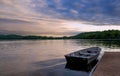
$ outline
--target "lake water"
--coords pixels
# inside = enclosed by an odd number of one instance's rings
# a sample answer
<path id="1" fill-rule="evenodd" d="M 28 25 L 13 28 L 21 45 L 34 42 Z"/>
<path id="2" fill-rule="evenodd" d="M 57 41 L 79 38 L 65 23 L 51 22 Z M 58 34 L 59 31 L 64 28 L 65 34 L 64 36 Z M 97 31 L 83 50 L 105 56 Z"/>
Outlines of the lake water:
<path id="1" fill-rule="evenodd" d="M 102 48 L 102 51 L 113 52 L 119 52 L 120 50 L 120 45 L 119 41 L 114 40 L 112 41 L 105 41 L 85 40 L 19 40 L 15 41 L 0 41 L 0 76 L 88 76 L 89 74 L 89 72 L 84 71 L 80 71 L 72 70 L 65 68 L 66 66 L 66 61 L 64 57 L 64 55 L 78 50 L 90 47 L 97 46 L 98 46 Z"/>

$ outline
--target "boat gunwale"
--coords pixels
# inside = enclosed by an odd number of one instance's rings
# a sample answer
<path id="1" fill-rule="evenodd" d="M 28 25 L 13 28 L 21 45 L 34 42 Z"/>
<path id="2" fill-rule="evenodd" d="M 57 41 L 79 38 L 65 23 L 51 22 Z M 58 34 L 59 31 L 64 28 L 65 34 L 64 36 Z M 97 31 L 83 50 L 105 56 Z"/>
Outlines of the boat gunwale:
<path id="1" fill-rule="evenodd" d="M 86 50 L 90 49 L 97 48 L 96 52 L 94 52 L 95 55 L 94 56 L 99 55 L 101 50 L 101 48 L 97 47 L 90 47 L 92 48 L 88 48 L 76 51 L 65 55 L 65 57 L 70 57 L 79 58 L 83 58 L 79 56 L 81 55 L 77 56 L 73 56 L 73 54 L 77 55 L 78 54 L 83 51 L 84 52 Z M 94 57 L 92 56 L 93 55 L 89 56 L 89 58 Z M 88 59 L 87 56 L 86 59 Z M 91 51 L 93 50 L 88 50 Z M 77 54 L 75 54 L 75 53 L 76 53 Z M 89 52 L 89 54 L 90 54 L 90 53 Z M 92 53 L 91 52 L 91 54 L 92 54 Z"/>

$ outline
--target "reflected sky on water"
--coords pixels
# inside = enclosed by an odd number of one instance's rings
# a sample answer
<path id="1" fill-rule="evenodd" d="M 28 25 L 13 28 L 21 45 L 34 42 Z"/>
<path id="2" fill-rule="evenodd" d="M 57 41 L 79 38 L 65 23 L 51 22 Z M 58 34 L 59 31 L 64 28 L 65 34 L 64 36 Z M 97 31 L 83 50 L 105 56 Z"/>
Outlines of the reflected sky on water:
<path id="1" fill-rule="evenodd" d="M 90 47 L 97 46 L 101 47 L 102 49 L 102 51 L 113 52 L 120 51 L 120 41 L 112 40 L 113 41 L 103 40 L 105 41 L 97 40 L 21 40 L 19 41 L 0 41 L 0 76 L 88 76 L 90 71 L 89 72 L 72 70 L 68 69 L 65 68 L 66 64 L 66 59 L 65 61 L 64 55 L 78 50 Z"/>

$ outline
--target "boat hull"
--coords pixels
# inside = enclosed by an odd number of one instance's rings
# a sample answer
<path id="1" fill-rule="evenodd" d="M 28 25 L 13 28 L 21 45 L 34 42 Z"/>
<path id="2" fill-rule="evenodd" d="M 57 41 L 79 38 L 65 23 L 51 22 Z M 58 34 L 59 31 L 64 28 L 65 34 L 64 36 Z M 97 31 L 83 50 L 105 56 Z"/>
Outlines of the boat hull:
<path id="1" fill-rule="evenodd" d="M 96 58 L 100 55 L 99 54 L 89 59 L 80 58 L 76 57 L 65 56 L 67 63 L 77 65 L 88 65 L 94 61 L 98 59 Z"/>
<path id="2" fill-rule="evenodd" d="M 67 63 L 74 65 L 88 65 L 94 61 L 97 60 L 98 57 L 100 53 L 101 49 L 98 47 L 93 47 L 89 48 L 77 51 L 66 55 L 65 56 Z"/>
<path id="3" fill-rule="evenodd" d="M 65 67 L 67 69 L 79 71 L 83 71 L 87 72 L 91 71 L 94 66 L 95 66 L 98 61 L 99 60 L 95 60 L 89 64 L 85 65 L 79 64 L 73 64 L 67 63 Z"/>

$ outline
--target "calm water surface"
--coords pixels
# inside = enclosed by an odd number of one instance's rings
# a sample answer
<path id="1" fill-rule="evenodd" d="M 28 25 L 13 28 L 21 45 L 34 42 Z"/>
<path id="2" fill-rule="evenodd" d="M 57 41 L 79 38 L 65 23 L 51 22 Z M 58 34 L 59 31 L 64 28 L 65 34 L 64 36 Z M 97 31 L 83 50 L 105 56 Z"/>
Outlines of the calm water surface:
<path id="1" fill-rule="evenodd" d="M 120 52 L 119 41 L 103 41 L 85 40 L 22 40 L 20 41 L 0 41 L 0 76 L 88 76 L 89 74 L 89 72 L 82 71 L 78 71 L 72 70 L 66 68 L 65 69 L 66 63 L 64 56 L 66 54 L 73 52 L 77 50 L 94 46 L 98 46 L 102 48 L 102 51 L 115 52 Z"/>

